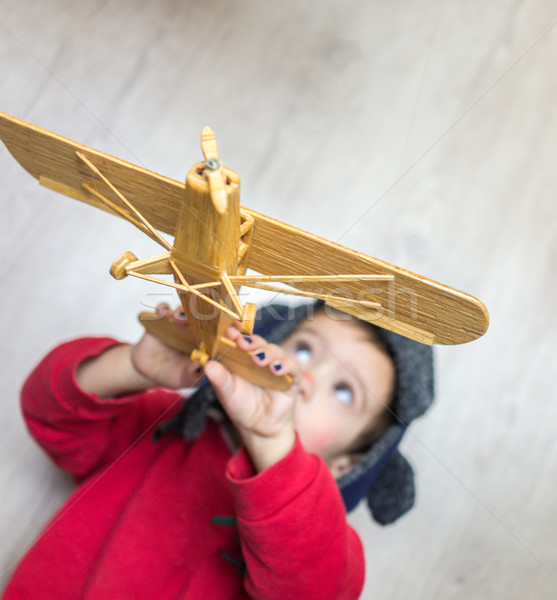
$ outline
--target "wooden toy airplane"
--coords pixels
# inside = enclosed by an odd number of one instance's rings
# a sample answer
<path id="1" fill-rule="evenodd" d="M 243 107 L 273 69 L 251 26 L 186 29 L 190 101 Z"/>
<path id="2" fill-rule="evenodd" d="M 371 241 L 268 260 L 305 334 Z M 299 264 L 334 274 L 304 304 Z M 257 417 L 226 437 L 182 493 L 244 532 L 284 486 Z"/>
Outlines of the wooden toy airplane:
<path id="1" fill-rule="evenodd" d="M 457 344 L 474 340 L 488 329 L 488 313 L 483 304 L 474 297 L 242 207 L 239 203 L 239 176 L 221 164 L 213 131 L 207 127 L 202 130 L 201 143 L 205 161 L 197 163 L 187 174 L 186 185 L 69 140 L 0 112 L 0 138 L 19 163 L 44 186 L 127 219 L 164 248 L 164 253 L 138 260 L 131 252 L 124 253 L 112 264 L 111 273 L 118 280 L 130 275 L 176 288 L 191 326 L 186 328 L 152 313 L 142 313 L 140 319 L 148 331 L 203 364 L 210 358 L 218 358 L 230 370 L 257 384 L 284 389 L 290 385 L 290 378 L 271 375 L 267 369 L 258 367 L 223 334 L 231 322 L 240 321 L 243 333 L 252 333 L 256 305 L 241 302 L 237 294 L 241 285 L 324 300 L 330 306 L 425 344 Z M 171 246 L 158 231 L 174 235 L 174 242 Z M 245 275 L 248 267 L 261 275 Z M 162 275 L 173 275 L 173 281 L 161 279 Z M 292 288 L 275 287 L 274 283 L 286 284 Z"/>

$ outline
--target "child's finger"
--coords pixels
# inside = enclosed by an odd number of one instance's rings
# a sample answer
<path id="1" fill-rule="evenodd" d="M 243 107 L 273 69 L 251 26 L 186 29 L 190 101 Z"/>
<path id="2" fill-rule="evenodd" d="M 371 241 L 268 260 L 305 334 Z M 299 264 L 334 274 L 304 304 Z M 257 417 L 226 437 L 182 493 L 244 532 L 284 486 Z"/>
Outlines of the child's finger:
<path id="1" fill-rule="evenodd" d="M 188 323 L 188 319 L 186 314 L 183 309 L 182 306 L 178 306 L 173 312 L 173 316 L 176 322 L 183 324 Z"/>
<path id="2" fill-rule="evenodd" d="M 163 318 L 168 318 L 173 315 L 172 314 L 172 310 L 170 306 L 166 303 L 159 303 L 156 308 L 156 311 L 157 315 Z"/>
<path id="3" fill-rule="evenodd" d="M 252 360 L 257 364 L 261 366 L 267 366 L 275 362 L 285 362 L 286 356 L 282 348 L 279 346 L 272 344 L 264 343 L 251 352 Z"/>
<path id="4" fill-rule="evenodd" d="M 211 360 L 205 365 L 204 370 L 205 375 L 211 383 L 220 399 L 227 398 L 232 395 L 234 386 L 233 377 L 231 374 L 223 365 L 216 361 Z"/>
<path id="5" fill-rule="evenodd" d="M 175 322 L 180 324 L 184 324 L 188 322 L 187 316 L 180 305 L 177 308 L 173 309 L 166 303 L 161 303 L 157 305 L 156 310 L 157 315 L 163 318 L 173 318 Z"/>
<path id="6" fill-rule="evenodd" d="M 277 345 L 268 343 L 263 337 L 255 335 L 243 335 L 237 328 L 231 327 L 227 330 L 228 337 L 234 341 L 239 349 L 249 352 L 254 363 L 262 367 L 267 366 L 275 375 L 291 375 L 295 384 L 299 377 L 299 367 L 298 363 L 289 358 L 281 347 Z"/>
<path id="7" fill-rule="evenodd" d="M 230 327 L 227 331 L 228 337 L 235 342 L 240 349 L 248 351 L 254 351 L 270 344 L 262 337 L 255 335 L 244 335 L 234 327 Z"/>
<path id="8" fill-rule="evenodd" d="M 300 377 L 300 369 L 298 363 L 286 356 L 281 357 L 271 361 L 269 368 L 271 372 L 278 376 L 286 375 L 290 375 L 293 379 L 293 383 L 296 384 Z"/>

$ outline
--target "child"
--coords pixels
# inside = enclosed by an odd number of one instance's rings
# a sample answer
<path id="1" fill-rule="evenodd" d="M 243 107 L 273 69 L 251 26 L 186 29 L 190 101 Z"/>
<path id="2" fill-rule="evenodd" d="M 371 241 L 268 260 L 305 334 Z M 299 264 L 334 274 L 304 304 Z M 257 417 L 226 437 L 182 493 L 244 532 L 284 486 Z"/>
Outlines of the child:
<path id="1" fill-rule="evenodd" d="M 50 353 L 30 376 L 22 391 L 23 409 L 31 432 L 59 466 L 73 474 L 79 486 L 19 565 L 5 591 L 4 600 L 20 598 L 71 599 L 169 598 L 358 599 L 364 576 L 363 550 L 356 534 L 344 517 L 366 494 L 371 511 L 379 522 L 390 523 L 413 505 L 412 470 L 395 448 L 408 422 L 425 411 L 432 399 L 431 349 L 320 306 L 310 315 L 306 306 L 290 309 L 272 306 L 260 312 L 257 329 L 263 336 L 243 336 L 233 327 L 227 333 L 254 361 L 277 374 L 291 374 L 294 384 L 286 393 L 257 388 L 211 360 L 204 371 L 212 386 L 204 385 L 181 407 L 176 389 L 196 385 L 198 365 L 146 334 L 136 346 L 120 345 L 109 339 L 84 339 L 64 344 Z M 167 317 L 170 309 L 163 305 L 158 312 Z M 175 318 L 188 326 L 178 313 Z"/>

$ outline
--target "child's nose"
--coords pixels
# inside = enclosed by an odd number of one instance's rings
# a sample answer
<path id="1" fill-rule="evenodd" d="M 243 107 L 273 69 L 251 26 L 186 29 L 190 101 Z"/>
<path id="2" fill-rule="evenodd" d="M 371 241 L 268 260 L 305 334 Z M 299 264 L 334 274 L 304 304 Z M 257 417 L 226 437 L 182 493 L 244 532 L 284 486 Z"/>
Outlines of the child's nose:
<path id="1" fill-rule="evenodd" d="M 314 382 L 314 378 L 310 372 L 304 371 L 301 376 L 300 390 L 302 399 L 306 401 L 310 399 L 313 392 Z"/>

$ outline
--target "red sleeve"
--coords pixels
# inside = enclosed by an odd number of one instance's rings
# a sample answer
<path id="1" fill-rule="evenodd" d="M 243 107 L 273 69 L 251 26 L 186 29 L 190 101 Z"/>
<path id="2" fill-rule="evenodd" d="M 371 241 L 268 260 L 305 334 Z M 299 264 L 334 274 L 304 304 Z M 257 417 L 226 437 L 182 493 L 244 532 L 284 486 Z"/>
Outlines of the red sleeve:
<path id="1" fill-rule="evenodd" d="M 99 400 L 97 396 L 85 393 L 75 382 L 75 369 L 84 359 L 101 353 L 118 342 L 108 338 L 84 338 L 60 345 L 49 353 L 32 372 L 24 384 L 21 394 L 23 414 L 30 432 L 58 466 L 81 479 L 115 460 L 143 435 L 148 435 L 158 422 L 171 417 L 180 407 L 178 394 L 165 390 L 153 390 L 112 399 Z"/>
<path id="2" fill-rule="evenodd" d="M 363 549 L 357 534 L 347 523 L 343 501 L 327 466 L 321 458 L 307 453 L 298 440 L 295 447 L 283 460 L 257 475 L 246 452 L 242 449 L 229 461 L 227 475 L 235 497 L 239 533 L 246 567 L 245 588 L 251 599 L 257 599 L 352 600 L 358 598 L 363 587 L 365 567 Z"/>

